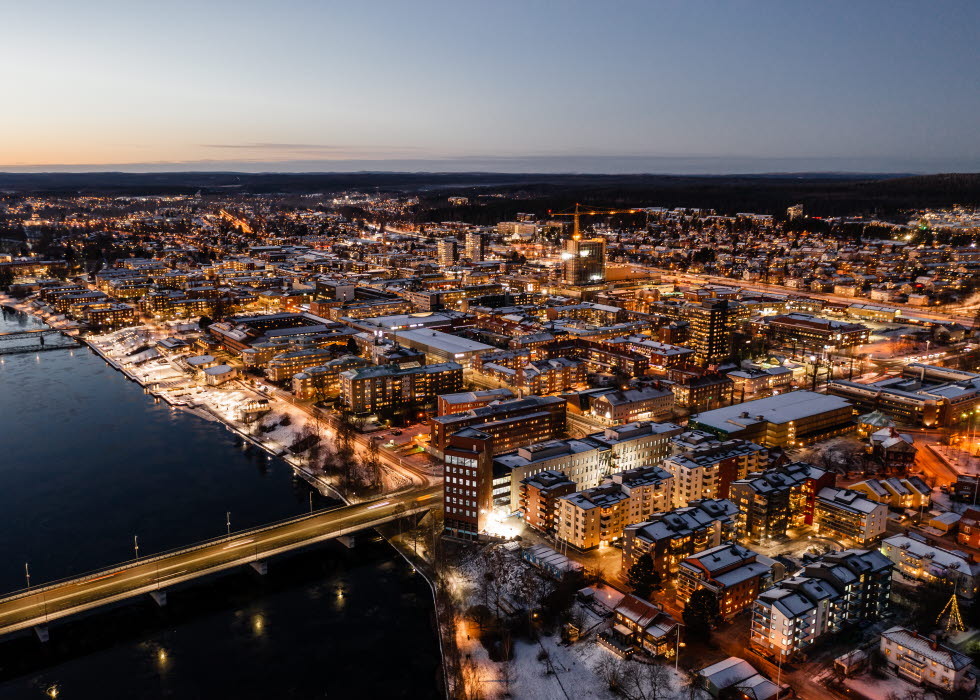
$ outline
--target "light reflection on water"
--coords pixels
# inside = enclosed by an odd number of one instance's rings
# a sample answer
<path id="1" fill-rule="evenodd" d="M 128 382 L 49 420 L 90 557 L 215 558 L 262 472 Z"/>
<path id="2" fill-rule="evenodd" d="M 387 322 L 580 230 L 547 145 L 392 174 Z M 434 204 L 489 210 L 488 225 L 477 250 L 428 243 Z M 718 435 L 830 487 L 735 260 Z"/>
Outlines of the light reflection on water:
<path id="1" fill-rule="evenodd" d="M 144 601 L 53 625 L 50 644 L 44 649 L 29 635 L 0 640 L 0 698 L 78 698 L 347 697 L 358 695 L 398 698 L 436 698 L 437 645 L 430 623 L 431 599 L 425 585 L 384 543 L 369 543 L 350 552 L 329 546 L 271 561 L 266 578 L 243 571 L 170 592 L 164 610 Z M 234 512 L 236 530 L 309 511 L 309 487 L 278 460 L 271 460 L 224 429 L 158 403 L 87 349 L 0 357 L 0 534 L 0 593 L 24 587 L 27 561 L 33 585 L 132 558 L 133 536 L 138 536 L 141 556 L 225 533 L 225 512 Z M 412 639 L 413 655 L 386 655 L 386 674 L 377 674 L 378 652 L 397 639 Z M 0 314 L 0 331 L 39 327 L 31 318 Z M 315 507 L 327 504 L 316 495 Z"/>

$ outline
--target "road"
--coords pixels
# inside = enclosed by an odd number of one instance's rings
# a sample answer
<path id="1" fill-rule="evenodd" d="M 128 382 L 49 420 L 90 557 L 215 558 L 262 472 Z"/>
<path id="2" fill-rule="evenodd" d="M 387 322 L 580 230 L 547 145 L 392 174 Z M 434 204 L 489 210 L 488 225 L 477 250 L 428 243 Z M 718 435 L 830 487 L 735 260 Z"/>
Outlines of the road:
<path id="1" fill-rule="evenodd" d="M 958 475 L 954 470 L 929 449 L 928 444 L 936 444 L 935 440 L 926 441 L 917 434 L 913 433 L 913 439 L 917 450 L 915 456 L 915 465 L 936 479 L 936 485 L 949 485 L 957 481 Z"/>
<path id="2" fill-rule="evenodd" d="M 279 524 L 249 530 L 168 553 L 130 561 L 118 566 L 71 579 L 19 592 L 0 600 L 0 635 L 41 624 L 114 601 L 165 589 L 171 585 L 248 563 L 313 543 L 352 533 L 398 517 L 402 513 L 418 512 L 438 503 L 442 487 L 432 485 L 424 490 L 417 490 L 364 503 L 301 516 Z"/>

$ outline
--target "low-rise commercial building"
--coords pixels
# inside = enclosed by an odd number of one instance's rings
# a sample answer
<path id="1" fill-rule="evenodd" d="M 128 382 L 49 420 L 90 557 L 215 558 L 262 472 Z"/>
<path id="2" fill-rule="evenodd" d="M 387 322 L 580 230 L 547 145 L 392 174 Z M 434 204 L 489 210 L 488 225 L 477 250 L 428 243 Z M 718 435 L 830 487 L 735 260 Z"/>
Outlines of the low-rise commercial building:
<path id="1" fill-rule="evenodd" d="M 591 402 L 591 413 L 600 419 L 613 423 L 620 423 L 653 419 L 671 415 L 674 403 L 674 394 L 670 389 L 653 386 L 646 386 L 637 388 L 611 391 L 593 398 Z"/>
<path id="2" fill-rule="evenodd" d="M 711 432 L 722 439 L 742 438 L 770 447 L 793 447 L 809 445 L 820 440 L 845 434 L 853 430 L 855 426 L 852 404 L 841 398 L 808 391 L 795 391 L 701 413 L 691 417 L 688 428 Z"/>
<path id="3" fill-rule="evenodd" d="M 848 399 L 864 410 L 881 412 L 905 424 L 918 427 L 951 426 L 967 421 L 974 410 L 980 407 L 980 374 L 956 369 L 913 363 L 903 368 L 903 375 L 869 383 L 841 380 L 835 380 L 828 383 L 827 388 L 828 393 Z"/>
<path id="4" fill-rule="evenodd" d="M 863 325 L 834 320 L 825 319 L 802 313 L 792 313 L 766 318 L 764 326 L 773 342 L 784 347 L 792 346 L 818 351 L 853 347 L 867 343 L 870 335 L 870 330 Z"/>

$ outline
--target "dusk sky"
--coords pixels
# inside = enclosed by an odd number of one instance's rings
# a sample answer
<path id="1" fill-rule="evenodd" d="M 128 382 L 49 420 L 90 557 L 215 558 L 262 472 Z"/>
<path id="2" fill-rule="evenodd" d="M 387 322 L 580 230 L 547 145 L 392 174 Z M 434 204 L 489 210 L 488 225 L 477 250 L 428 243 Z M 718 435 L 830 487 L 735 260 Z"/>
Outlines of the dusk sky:
<path id="1" fill-rule="evenodd" d="M 837 170 L 891 172 L 980 171 L 980 1 L 905 1 L 601 2 L 432 2 L 381 2 L 173 0 L 166 3 L 37 0 L 5 4 L 0 52 L 5 98 L 0 115 L 0 170 L 129 169 L 349 170 L 354 169 L 642 172 L 749 172 Z"/>

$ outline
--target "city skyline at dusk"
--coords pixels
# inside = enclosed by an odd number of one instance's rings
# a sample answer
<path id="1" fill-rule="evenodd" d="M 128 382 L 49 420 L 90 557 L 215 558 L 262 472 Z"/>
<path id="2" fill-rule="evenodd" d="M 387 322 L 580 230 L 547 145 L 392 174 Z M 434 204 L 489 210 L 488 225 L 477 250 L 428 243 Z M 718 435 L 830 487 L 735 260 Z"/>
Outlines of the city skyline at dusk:
<path id="1" fill-rule="evenodd" d="M 11 105 L 1 116 L 0 170 L 445 170 L 714 173 L 831 171 L 884 172 L 970 171 L 980 168 L 975 116 L 980 110 L 980 54 L 974 37 L 980 10 L 972 1 L 930 6 L 914 2 L 736 3 L 535 3 L 453 4 L 262 2 L 169 3 L 165 10 L 101 0 L 82 5 L 57 0 L 8 8 L 3 56 L 10 66 L 5 86 Z"/>

